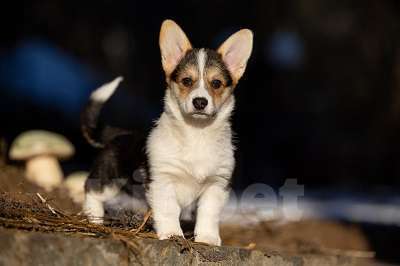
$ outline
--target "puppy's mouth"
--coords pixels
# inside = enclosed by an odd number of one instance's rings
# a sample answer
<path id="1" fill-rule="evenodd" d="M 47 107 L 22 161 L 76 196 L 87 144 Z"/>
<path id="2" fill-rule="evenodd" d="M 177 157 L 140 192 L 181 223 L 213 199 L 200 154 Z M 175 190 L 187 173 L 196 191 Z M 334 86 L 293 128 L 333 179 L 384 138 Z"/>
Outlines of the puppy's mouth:
<path id="1" fill-rule="evenodd" d="M 190 116 L 196 119 L 206 119 L 211 118 L 215 115 L 211 114 L 208 114 L 204 112 L 193 112 L 188 114 L 190 115 Z"/>

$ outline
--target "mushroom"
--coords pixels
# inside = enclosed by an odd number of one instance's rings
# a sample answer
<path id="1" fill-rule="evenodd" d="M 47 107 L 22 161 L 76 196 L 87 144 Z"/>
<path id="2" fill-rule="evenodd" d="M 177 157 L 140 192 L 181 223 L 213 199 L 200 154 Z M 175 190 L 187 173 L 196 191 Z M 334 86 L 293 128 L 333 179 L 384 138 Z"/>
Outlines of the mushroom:
<path id="1" fill-rule="evenodd" d="M 47 191 L 50 191 L 62 183 L 63 173 L 58 160 L 66 159 L 74 154 L 74 147 L 64 136 L 55 133 L 42 130 L 32 130 L 20 134 L 14 141 L 11 146 L 9 154 L 10 159 L 17 160 L 26 161 L 26 175 L 27 179 L 43 188 Z"/>
<path id="2" fill-rule="evenodd" d="M 86 180 L 89 174 L 88 172 L 84 171 L 77 171 L 79 172 L 70 173 L 72 174 L 68 175 L 63 185 L 68 191 L 69 195 L 75 203 L 80 204 L 84 203 L 85 195 L 84 188 Z"/>

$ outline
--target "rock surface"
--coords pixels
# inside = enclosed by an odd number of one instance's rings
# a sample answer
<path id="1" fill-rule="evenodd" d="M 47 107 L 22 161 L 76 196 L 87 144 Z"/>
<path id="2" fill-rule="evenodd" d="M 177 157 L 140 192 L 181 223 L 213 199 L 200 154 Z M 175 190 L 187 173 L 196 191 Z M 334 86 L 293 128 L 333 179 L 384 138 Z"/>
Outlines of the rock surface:
<path id="1" fill-rule="evenodd" d="M 29 232 L 6 229 L 0 229 L 0 265 L 99 265 L 220 265 L 249 265 L 298 266 L 305 265 L 309 266 L 354 265 L 354 261 L 350 258 L 334 256 L 307 255 L 301 256 L 286 256 L 274 253 L 266 253 L 255 250 L 249 250 L 231 247 L 211 247 L 197 244 L 192 248 L 184 247 L 175 241 L 160 241 L 153 239 L 142 239 L 138 238 L 127 241 L 112 239 L 104 239 L 85 237 L 68 236 L 60 233 L 51 233 Z"/>

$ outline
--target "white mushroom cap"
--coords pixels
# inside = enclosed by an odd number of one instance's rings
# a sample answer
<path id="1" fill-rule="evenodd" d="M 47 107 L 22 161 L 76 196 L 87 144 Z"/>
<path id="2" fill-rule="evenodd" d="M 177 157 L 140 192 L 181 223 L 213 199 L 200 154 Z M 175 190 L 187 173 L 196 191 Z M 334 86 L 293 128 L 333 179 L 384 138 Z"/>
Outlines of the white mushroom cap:
<path id="1" fill-rule="evenodd" d="M 41 130 L 32 130 L 23 133 L 18 136 L 13 142 L 11 146 L 9 155 L 10 159 L 17 160 L 26 160 L 36 156 L 46 155 L 50 155 L 55 157 L 59 159 L 66 159 L 74 154 L 74 148 L 70 141 L 63 136 L 59 134 L 47 131 Z"/>

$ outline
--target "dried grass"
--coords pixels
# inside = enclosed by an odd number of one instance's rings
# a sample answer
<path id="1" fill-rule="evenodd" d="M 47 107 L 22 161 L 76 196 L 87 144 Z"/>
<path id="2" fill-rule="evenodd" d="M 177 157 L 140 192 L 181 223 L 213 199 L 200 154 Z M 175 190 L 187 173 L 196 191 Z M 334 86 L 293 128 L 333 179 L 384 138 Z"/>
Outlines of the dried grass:
<path id="1" fill-rule="evenodd" d="M 22 193 L 9 193 L 5 192 L 0 194 L 0 227 L 32 231 L 49 232 L 55 232 L 85 236 L 105 238 L 108 237 L 121 240 L 131 239 L 137 237 L 156 238 L 155 233 L 151 231 L 150 218 L 148 214 L 145 219 L 139 219 L 137 215 L 133 215 L 122 213 L 118 218 L 106 218 L 103 225 L 89 223 L 87 217 L 80 214 L 66 213 L 51 205 L 51 202 L 38 193 L 34 194 Z"/>

